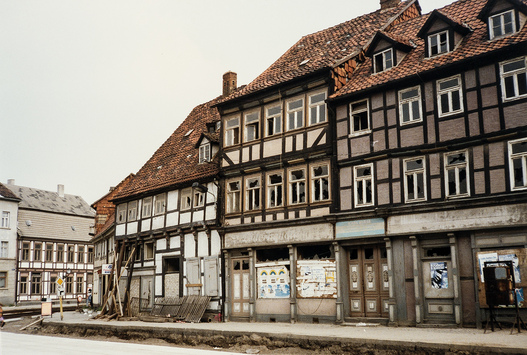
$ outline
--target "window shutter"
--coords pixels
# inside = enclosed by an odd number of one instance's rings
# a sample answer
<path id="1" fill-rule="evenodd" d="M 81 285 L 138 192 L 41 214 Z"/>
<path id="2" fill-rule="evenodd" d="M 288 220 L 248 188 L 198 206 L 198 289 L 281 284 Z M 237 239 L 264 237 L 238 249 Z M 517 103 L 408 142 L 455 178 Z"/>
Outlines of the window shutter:
<path id="1" fill-rule="evenodd" d="M 219 294 L 218 281 L 219 277 L 218 266 L 218 261 L 217 257 L 209 257 L 204 259 L 204 271 L 205 295 L 210 296 L 218 296 Z"/>

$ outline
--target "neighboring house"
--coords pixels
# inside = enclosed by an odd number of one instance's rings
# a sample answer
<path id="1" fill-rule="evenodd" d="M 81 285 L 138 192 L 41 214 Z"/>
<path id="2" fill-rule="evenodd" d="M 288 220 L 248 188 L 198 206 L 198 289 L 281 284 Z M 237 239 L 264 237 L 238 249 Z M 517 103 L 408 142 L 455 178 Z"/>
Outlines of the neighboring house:
<path id="1" fill-rule="evenodd" d="M 391 322 L 402 325 L 438 324 L 442 323 L 467 326 L 481 325 L 488 317 L 482 268 L 484 261 L 513 260 L 521 308 L 527 307 L 523 299 L 527 293 L 527 59 L 527 2 L 518 0 L 473 0 L 460 1 L 377 33 L 365 53 L 364 61 L 360 63 L 343 88 L 329 99 L 336 113 L 336 154 L 339 179 L 339 212 L 336 216 L 336 241 L 343 252 L 340 282 L 345 315 L 353 317 L 388 317 Z"/>
<path id="2" fill-rule="evenodd" d="M 102 268 L 104 264 L 113 264 L 115 257 L 115 206 L 111 201 L 133 178 L 135 174 L 130 174 L 115 187 L 112 187 L 108 193 L 90 206 L 96 211 L 95 220 L 95 233 L 90 242 L 94 245 L 94 274 L 92 293 L 93 301 L 94 305 L 102 305 L 104 296 L 108 286 L 108 280 L 109 276 L 102 274 Z"/>
<path id="3" fill-rule="evenodd" d="M 125 248 L 125 261 L 135 247 L 135 252 L 130 288 L 130 298 L 139 300 L 141 310 L 151 307 L 155 298 L 172 298 L 190 295 L 211 296 L 209 309 L 217 313 L 221 312 L 222 302 L 221 239 L 218 231 L 217 202 L 219 195 L 217 176 L 218 172 L 217 153 L 219 149 L 218 134 L 220 117 L 216 109 L 211 106 L 216 103 L 218 99 L 196 106 L 182 123 L 136 174 L 134 178 L 113 200 L 116 205 L 115 237 L 120 249 Z M 230 93 L 236 86 L 236 74 L 228 72 L 224 77 L 224 92 Z"/>
<path id="4" fill-rule="evenodd" d="M 0 303 L 5 306 L 10 305 L 14 305 L 16 302 L 15 293 L 16 295 L 16 271 L 17 267 L 16 263 L 17 245 L 17 226 L 18 206 L 20 199 L 4 185 L 0 183 L 0 274 Z"/>
<path id="5" fill-rule="evenodd" d="M 362 58 L 364 48 L 378 31 L 386 31 L 397 24 L 420 15 L 420 6 L 415 2 L 383 1 L 379 10 L 302 38 L 256 79 L 218 104 L 222 122 L 221 140 L 222 146 L 221 166 L 224 210 L 223 223 L 226 273 L 225 286 L 225 318 L 233 320 L 269 321 L 342 322 L 346 316 L 343 295 L 340 290 L 347 277 L 345 266 L 347 254 L 334 238 L 336 207 L 339 200 L 337 158 L 334 154 L 335 113 L 326 106 L 326 99 L 345 84 Z"/>
<path id="6" fill-rule="evenodd" d="M 16 186 L 13 180 L 9 180 L 7 186 L 20 200 L 18 214 L 18 254 L 17 303 L 28 301 L 40 301 L 44 298 L 58 299 L 56 281 L 58 277 L 65 278 L 65 299 L 76 299 L 79 295 L 86 297 L 89 285 L 93 283 L 93 247 L 90 241 L 90 230 L 93 226 L 95 213 L 85 201 L 79 196 L 64 194 L 64 185 L 58 185 L 57 193 L 28 187 Z"/>

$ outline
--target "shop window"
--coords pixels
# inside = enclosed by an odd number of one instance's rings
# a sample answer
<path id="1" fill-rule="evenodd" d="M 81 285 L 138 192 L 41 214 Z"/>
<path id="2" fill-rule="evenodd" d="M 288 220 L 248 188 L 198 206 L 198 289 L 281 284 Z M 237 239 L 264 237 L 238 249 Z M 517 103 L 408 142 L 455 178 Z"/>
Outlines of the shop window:
<path id="1" fill-rule="evenodd" d="M 467 152 L 454 152 L 456 153 L 445 154 L 445 165 L 446 187 L 446 192 L 448 197 L 460 197 L 469 195 L 468 166 Z"/>
<path id="2" fill-rule="evenodd" d="M 510 168 L 511 182 L 512 190 L 522 190 L 527 188 L 527 140 L 521 140 L 509 142 L 509 164 Z"/>
<path id="3" fill-rule="evenodd" d="M 297 247 L 298 258 L 304 260 L 308 260 L 315 259 L 313 260 L 324 259 L 335 259 L 334 249 L 332 245 L 328 244 L 329 245 L 315 245 L 301 246 Z"/>
<path id="4" fill-rule="evenodd" d="M 424 256 L 433 258 L 434 257 L 450 257 L 451 255 L 451 250 L 450 246 L 443 246 L 439 247 L 434 247 L 424 248 Z"/>
<path id="5" fill-rule="evenodd" d="M 289 260 L 289 249 L 287 248 L 275 248 L 271 249 L 260 249 L 256 251 L 256 255 L 257 259 L 258 262 L 279 261 Z"/>

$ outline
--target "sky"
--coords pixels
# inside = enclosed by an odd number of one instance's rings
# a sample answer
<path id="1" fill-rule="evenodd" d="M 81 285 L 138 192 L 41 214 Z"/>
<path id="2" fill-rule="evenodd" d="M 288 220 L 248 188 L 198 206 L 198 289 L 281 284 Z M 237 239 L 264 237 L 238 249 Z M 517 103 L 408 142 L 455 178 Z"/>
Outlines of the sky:
<path id="1" fill-rule="evenodd" d="M 195 107 L 222 94 L 222 74 L 230 70 L 238 73 L 238 85 L 248 84 L 267 68 L 302 37 L 376 10 L 380 7 L 378 0 L 186 0 L 0 0 L 0 183 L 14 178 L 15 184 L 56 192 L 58 183 L 65 185 L 65 193 L 81 196 L 91 205 L 131 173 L 136 173 Z M 448 4 L 451 0 L 420 0 L 423 14 Z"/>

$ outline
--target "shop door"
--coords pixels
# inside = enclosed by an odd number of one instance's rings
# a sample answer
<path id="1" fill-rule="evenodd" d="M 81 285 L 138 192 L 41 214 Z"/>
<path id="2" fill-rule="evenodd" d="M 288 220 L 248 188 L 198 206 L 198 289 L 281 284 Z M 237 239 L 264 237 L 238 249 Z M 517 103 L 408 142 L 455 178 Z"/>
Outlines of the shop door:
<path id="1" fill-rule="evenodd" d="M 249 262 L 249 258 L 233 258 L 231 261 L 232 289 L 232 317 L 249 317 L 250 285 Z"/>
<path id="2" fill-rule="evenodd" d="M 355 317 L 388 317 L 389 282 L 388 281 L 388 269 L 386 253 L 386 248 L 380 245 L 370 246 L 353 247 L 348 250 L 349 291 L 350 307 L 350 316 Z"/>

